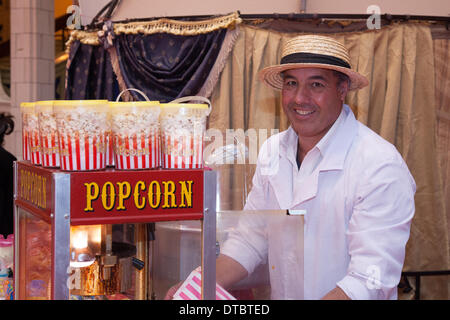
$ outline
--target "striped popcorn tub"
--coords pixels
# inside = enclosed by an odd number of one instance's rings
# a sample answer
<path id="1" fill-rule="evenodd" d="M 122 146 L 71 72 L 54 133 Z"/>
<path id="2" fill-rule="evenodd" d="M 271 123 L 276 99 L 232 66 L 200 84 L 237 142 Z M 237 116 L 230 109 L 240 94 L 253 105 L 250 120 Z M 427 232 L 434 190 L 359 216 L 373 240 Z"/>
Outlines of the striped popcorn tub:
<path id="1" fill-rule="evenodd" d="M 160 113 L 159 102 L 155 101 L 132 101 L 128 102 L 109 102 L 112 122 L 112 142 L 115 158 L 115 168 L 121 170 L 150 169 L 160 167 L 160 144 L 159 115 Z"/>
<path id="2" fill-rule="evenodd" d="M 107 100 L 66 100 L 64 101 L 55 101 L 54 106 L 59 139 L 59 145 L 61 169 L 68 171 L 77 171 L 100 170 L 106 168 L 107 140 L 107 136 L 110 131 L 110 119 Z"/>
<path id="3" fill-rule="evenodd" d="M 194 271 L 193 270 L 187 278 L 179 288 L 173 295 L 173 300 L 201 300 L 201 267 L 197 267 Z M 236 298 L 234 297 L 220 285 L 216 283 L 216 300 L 236 300 Z"/>
<path id="4" fill-rule="evenodd" d="M 203 168 L 204 164 L 203 159 L 204 139 L 206 128 L 206 120 L 211 111 L 211 104 L 209 100 L 203 97 L 190 96 L 178 99 L 166 104 L 161 104 L 161 113 L 160 120 L 162 139 L 162 167 L 166 169 L 186 169 Z M 182 103 L 188 101 L 199 101 L 206 102 L 206 104 Z"/>
<path id="5" fill-rule="evenodd" d="M 39 135 L 38 118 L 35 112 L 35 103 L 24 102 L 20 104 L 20 108 L 22 121 L 22 148 L 23 160 L 32 161 L 32 163 L 36 165 L 40 165 L 41 161 L 39 150 Z"/>
<path id="6" fill-rule="evenodd" d="M 40 153 L 41 157 L 41 163 L 43 167 L 59 167 L 60 163 L 58 141 L 58 136 L 55 117 L 53 113 L 53 101 L 38 101 L 35 105 L 36 113 L 38 114 L 39 132 Z"/>

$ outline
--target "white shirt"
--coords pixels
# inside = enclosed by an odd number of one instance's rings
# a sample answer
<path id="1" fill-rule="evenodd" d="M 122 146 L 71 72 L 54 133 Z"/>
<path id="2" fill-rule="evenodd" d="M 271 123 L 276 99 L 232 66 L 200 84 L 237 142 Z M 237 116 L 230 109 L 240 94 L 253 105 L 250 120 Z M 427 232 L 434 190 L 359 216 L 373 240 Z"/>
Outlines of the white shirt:
<path id="1" fill-rule="evenodd" d="M 252 188 L 244 210 L 292 209 L 304 210 L 304 226 L 296 216 L 280 216 L 268 219 L 266 215 L 244 215 L 236 229 L 231 231 L 220 252 L 240 262 L 250 274 L 260 263 L 268 263 L 269 267 L 272 299 L 320 299 L 338 285 L 351 299 L 397 299 L 397 285 L 400 279 L 411 222 L 414 212 L 415 182 L 401 156 L 393 145 L 356 120 L 350 108 L 344 104 L 341 114 L 327 133 L 307 154 L 298 170 L 296 160 L 298 137 L 292 128 L 271 137 L 264 144 L 260 151 Z"/>

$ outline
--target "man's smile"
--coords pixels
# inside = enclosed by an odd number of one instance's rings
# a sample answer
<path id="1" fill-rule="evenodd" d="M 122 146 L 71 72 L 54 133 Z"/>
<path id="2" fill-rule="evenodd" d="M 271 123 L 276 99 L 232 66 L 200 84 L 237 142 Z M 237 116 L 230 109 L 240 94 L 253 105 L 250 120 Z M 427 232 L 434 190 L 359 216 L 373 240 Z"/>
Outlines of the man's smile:
<path id="1" fill-rule="evenodd" d="M 309 115 L 315 112 L 315 110 L 307 111 L 306 110 L 294 109 L 295 112 L 300 115 L 305 116 L 305 115 Z"/>

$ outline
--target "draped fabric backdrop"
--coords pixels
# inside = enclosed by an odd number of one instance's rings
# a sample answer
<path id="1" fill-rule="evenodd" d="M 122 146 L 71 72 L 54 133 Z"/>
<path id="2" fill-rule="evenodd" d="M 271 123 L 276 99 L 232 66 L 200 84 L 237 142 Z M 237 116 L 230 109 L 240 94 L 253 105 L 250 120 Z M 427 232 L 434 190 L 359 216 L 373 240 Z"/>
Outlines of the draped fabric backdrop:
<path id="1" fill-rule="evenodd" d="M 211 70 L 216 59 L 226 34 L 227 29 L 220 29 L 209 33 L 193 36 L 183 36 L 168 34 L 136 35 L 120 34 L 115 41 L 115 48 L 117 52 L 120 68 L 126 87 L 142 89 L 151 100 L 169 102 L 176 98 L 196 94 L 201 88 Z"/>
<path id="2" fill-rule="evenodd" d="M 115 100 L 120 92 L 129 88 L 135 88 L 143 91 L 150 100 L 169 102 L 178 97 L 194 95 L 209 96 L 215 84 L 239 33 L 237 26 L 241 21 L 237 13 L 201 21 L 181 21 L 162 19 L 147 22 L 121 23 L 105 22 L 102 29 L 97 32 L 73 31 L 68 42 L 69 56 L 67 66 L 66 99 L 102 99 Z M 123 100 L 142 100 L 146 99 L 133 91 L 123 94 Z"/>
<path id="3" fill-rule="evenodd" d="M 436 126 L 435 110 L 436 106 L 433 44 L 429 27 L 424 24 L 406 23 L 394 25 L 371 31 L 328 34 L 346 45 L 350 52 L 352 67 L 370 80 L 370 86 L 349 94 L 346 101 L 353 109 L 358 119 L 395 145 L 406 161 L 417 183 L 417 190 L 415 199 L 416 211 L 411 228 L 411 236 L 408 243 L 404 271 L 448 270 L 448 229 L 435 134 Z M 289 38 L 300 33 L 282 33 L 249 26 L 241 26 L 241 31 L 229 60 L 212 95 L 213 110 L 210 119 L 210 126 L 224 131 L 228 128 L 260 129 L 278 128 L 282 131 L 288 127 L 288 122 L 282 111 L 279 93 L 267 87 L 257 79 L 257 72 L 267 66 L 279 63 L 282 44 Z M 232 170 L 224 166 L 217 168 L 221 177 L 221 189 L 231 191 L 226 194 L 221 193 L 222 202 L 227 204 L 229 209 L 241 209 L 243 204 L 242 193 L 251 188 L 251 180 L 255 165 L 238 165 Z M 421 299 L 448 299 L 447 277 L 423 277 Z"/>
<path id="4" fill-rule="evenodd" d="M 119 87 L 111 65 L 111 60 L 107 51 L 101 46 L 82 43 L 79 39 L 71 44 L 66 72 L 66 87 L 65 98 L 69 100 L 82 99 L 106 99 L 112 101 L 116 98 L 119 93 Z"/>
<path id="5" fill-rule="evenodd" d="M 433 40 L 435 61 L 435 75 L 437 119 L 437 137 L 438 155 L 440 155 L 440 164 L 443 187 L 447 220 L 447 231 L 450 227 L 450 90 L 450 69 L 449 65 L 450 57 L 450 36 L 447 31 L 444 36 Z M 450 297 L 450 276 L 447 276 L 448 291 Z M 449 240 L 449 248 L 450 246 L 450 238 Z"/>

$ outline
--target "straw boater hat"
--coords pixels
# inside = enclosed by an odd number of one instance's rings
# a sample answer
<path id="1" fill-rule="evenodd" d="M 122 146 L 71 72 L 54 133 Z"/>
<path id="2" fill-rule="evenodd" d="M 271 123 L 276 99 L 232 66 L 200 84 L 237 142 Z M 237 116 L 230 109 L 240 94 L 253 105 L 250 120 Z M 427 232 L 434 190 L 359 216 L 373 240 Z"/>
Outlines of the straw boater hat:
<path id="1" fill-rule="evenodd" d="M 283 81 L 282 72 L 289 69 L 306 68 L 321 68 L 335 70 L 345 74 L 349 77 L 351 82 L 349 90 L 361 89 L 369 84 L 367 78 L 351 69 L 349 54 L 346 48 L 339 42 L 332 38 L 314 35 L 306 35 L 296 37 L 286 41 L 282 51 L 282 56 L 280 65 L 271 66 L 263 69 L 258 73 L 261 80 L 270 86 L 276 89 L 281 89 L 283 85 Z"/>

